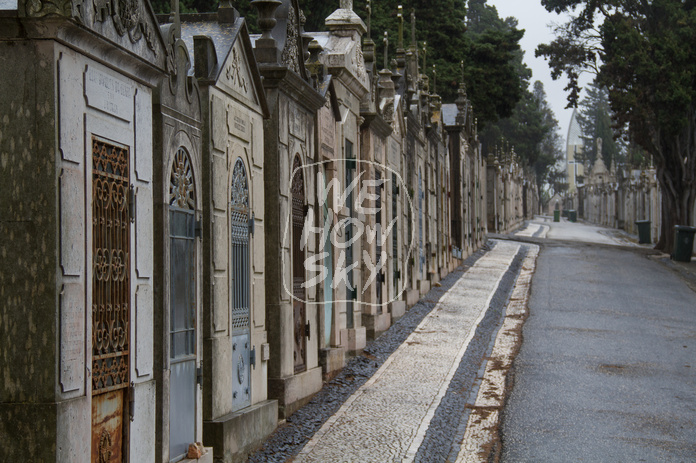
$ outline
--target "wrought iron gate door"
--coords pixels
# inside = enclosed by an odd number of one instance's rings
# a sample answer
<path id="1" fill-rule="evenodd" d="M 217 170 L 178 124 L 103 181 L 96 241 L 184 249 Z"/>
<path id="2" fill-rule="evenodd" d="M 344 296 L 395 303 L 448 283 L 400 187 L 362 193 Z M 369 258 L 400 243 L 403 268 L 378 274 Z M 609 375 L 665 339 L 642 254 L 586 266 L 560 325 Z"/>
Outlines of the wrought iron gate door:
<path id="1" fill-rule="evenodd" d="M 327 276 L 324 282 L 324 343 L 325 347 L 330 347 L 332 326 L 333 326 L 333 291 L 332 287 L 333 281 L 333 247 L 330 240 L 330 236 L 326 235 L 324 245 L 324 251 L 326 254 L 324 263 L 327 271 Z M 323 212 L 322 225 L 333 218 L 328 217 L 329 211 L 328 200 L 324 205 Z M 324 172 L 324 184 L 326 188 L 328 180 L 326 176 L 326 172 Z"/>
<path id="2" fill-rule="evenodd" d="M 425 257 L 424 250 L 424 226 L 423 219 L 424 221 L 423 201 L 424 195 L 422 181 L 422 171 L 419 170 L 418 183 L 418 198 L 419 210 L 418 214 L 419 232 L 419 271 L 421 279 L 425 279 L 424 270 Z"/>
<path id="3" fill-rule="evenodd" d="M 128 412 L 130 303 L 130 276 L 129 151 L 127 147 L 117 146 L 93 137 L 92 142 L 92 211 L 93 215 L 92 246 L 93 265 L 92 298 L 92 419 L 91 460 L 95 463 L 123 462 L 127 441 Z"/>
<path id="4" fill-rule="evenodd" d="M 399 277 L 398 264 L 398 221 L 396 221 L 397 225 L 392 231 L 392 245 L 393 267 L 393 288 L 392 299 L 396 297 L 398 293 L 398 281 Z M 397 176 L 393 172 L 392 177 L 392 219 L 395 220 L 398 216 L 398 199 L 399 189 L 397 181 Z"/>
<path id="5" fill-rule="evenodd" d="M 352 241 L 354 234 L 353 226 L 350 221 L 344 227 L 345 238 L 344 243 L 350 243 L 345 250 L 345 267 L 347 270 L 346 307 L 346 328 L 350 329 L 354 329 L 354 300 L 357 294 L 354 283 L 353 267 L 354 259 L 354 250 Z M 345 159 L 345 176 L 346 180 L 345 184 L 347 188 L 353 182 L 356 166 L 356 161 L 353 157 L 353 143 L 346 139 L 345 144 L 346 161 Z M 349 189 L 347 197 L 348 218 L 354 218 L 354 194 L 352 189 Z"/>
<path id="6" fill-rule="evenodd" d="M 293 166 L 293 176 L 291 189 L 292 201 L 292 250 L 293 300 L 294 346 L 294 369 L 295 373 L 306 371 L 306 320 L 305 291 L 302 285 L 305 281 L 304 254 L 301 245 L 301 239 L 304 225 L 305 209 L 304 180 L 299 158 L 296 157 Z"/>
<path id="7" fill-rule="evenodd" d="M 196 441 L 197 333 L 196 278 L 195 229 L 195 197 L 192 168 L 188 154 L 180 148 L 176 155 L 171 174 L 169 203 L 170 277 L 169 303 L 170 309 L 170 386 L 169 409 L 169 458 L 173 459 L 186 453 L 189 444 Z"/>
<path id="8" fill-rule="evenodd" d="M 231 244 L 230 268 L 231 274 L 232 334 L 232 382 L 233 410 L 238 410 L 251 405 L 250 384 L 251 347 L 250 338 L 250 304 L 251 274 L 249 250 L 250 236 L 249 193 L 247 177 L 244 165 L 241 159 L 237 159 L 233 171 L 230 200 L 230 222 Z"/>
<path id="9" fill-rule="evenodd" d="M 375 265 L 381 261 L 382 251 L 382 229 L 383 225 L 382 220 L 382 186 L 379 182 L 382 178 L 381 172 L 377 170 L 375 172 L 375 179 L 377 187 L 377 196 L 375 208 L 377 210 L 376 215 L 376 226 L 378 226 L 378 232 L 376 235 L 376 248 Z M 381 269 L 376 278 L 376 300 L 379 305 L 377 308 L 377 313 L 382 314 L 383 310 L 382 306 L 383 300 L 383 291 L 384 273 Z"/>

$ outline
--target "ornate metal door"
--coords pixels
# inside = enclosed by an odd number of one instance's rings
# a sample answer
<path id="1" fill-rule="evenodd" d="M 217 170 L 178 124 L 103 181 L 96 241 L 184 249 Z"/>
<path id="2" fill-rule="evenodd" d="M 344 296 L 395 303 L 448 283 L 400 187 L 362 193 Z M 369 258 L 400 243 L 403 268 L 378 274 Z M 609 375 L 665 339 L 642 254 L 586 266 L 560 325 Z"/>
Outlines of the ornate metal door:
<path id="1" fill-rule="evenodd" d="M 195 195 L 192 169 L 189 157 L 182 147 L 177 152 L 170 176 L 169 219 L 170 263 L 170 287 L 169 296 L 170 318 L 169 336 L 170 380 L 169 415 L 169 436 L 170 460 L 185 454 L 189 444 L 196 441 L 197 333 L 196 276 L 195 228 Z"/>
<path id="2" fill-rule="evenodd" d="M 346 261 L 345 265 L 347 270 L 347 285 L 349 286 L 346 290 L 346 328 L 350 329 L 354 329 L 354 301 L 356 298 L 356 291 L 354 287 L 353 264 L 354 260 L 353 245 L 352 243 L 346 247 Z M 356 162 L 353 156 L 353 143 L 346 139 L 345 144 L 346 161 L 345 162 L 345 175 L 346 179 L 345 186 L 348 187 L 354 181 L 354 171 L 356 168 Z M 349 190 L 347 198 L 348 217 L 352 218 L 354 215 L 354 195 L 353 190 Z M 352 241 L 354 234 L 353 226 L 349 222 L 345 227 L 345 243 L 349 243 Z"/>
<path id="3" fill-rule="evenodd" d="M 129 149 L 92 137 L 92 190 L 93 194 L 92 203 L 93 220 L 92 241 L 93 274 L 92 287 L 92 418 L 91 461 L 97 463 L 123 462 L 126 453 L 128 430 L 129 367 L 130 293 L 130 214 Z"/>
<path id="4" fill-rule="evenodd" d="M 392 298 L 396 297 L 398 290 L 398 281 L 400 276 L 398 269 L 398 220 L 397 225 L 392 231 L 392 245 L 393 267 L 393 280 L 394 290 L 392 296 Z M 392 219 L 397 219 L 398 215 L 398 203 L 399 187 L 397 182 L 398 180 L 396 174 L 392 173 Z"/>
<path id="5" fill-rule="evenodd" d="M 327 271 L 327 275 L 324 284 L 324 343 L 325 347 L 330 347 L 331 339 L 331 334 L 333 323 L 333 291 L 332 287 L 333 279 L 333 247 L 330 240 L 330 236 L 326 236 L 324 244 L 324 251 L 326 254 L 324 263 Z M 322 225 L 333 218 L 328 217 L 329 211 L 328 200 L 324 205 L 323 212 Z M 324 183 L 326 187 L 328 180 L 325 171 L 324 174 Z"/>
<path id="6" fill-rule="evenodd" d="M 421 279 L 425 279 L 424 270 L 425 259 L 424 248 L 424 231 L 423 229 L 424 225 L 423 221 L 424 221 L 423 201 L 424 195 L 422 181 L 422 172 L 423 171 L 419 170 L 418 181 L 418 202 L 419 214 L 418 218 L 419 228 L 419 270 Z"/>
<path id="7" fill-rule="evenodd" d="M 233 169 L 230 200 L 230 223 L 231 245 L 230 267 L 231 279 L 232 331 L 232 382 L 233 410 L 238 410 L 251 405 L 250 384 L 251 349 L 250 334 L 250 302 L 251 274 L 249 249 L 250 235 L 250 220 L 249 201 L 249 191 L 246 171 L 242 160 L 238 158 Z"/>
<path id="8" fill-rule="evenodd" d="M 301 244 L 301 239 L 304 225 L 305 211 L 304 179 L 299 158 L 296 157 L 293 164 L 293 176 L 291 188 L 292 204 L 292 264 L 293 286 L 294 356 L 294 369 L 295 373 L 306 371 L 306 320 L 305 291 L 302 285 L 305 281 L 304 254 Z"/>
<path id="9" fill-rule="evenodd" d="M 378 182 L 382 179 L 382 175 L 380 171 L 376 170 L 375 173 L 375 179 L 377 187 L 376 197 L 377 196 L 375 207 L 377 209 L 376 216 L 376 225 L 378 228 L 378 232 L 376 236 L 376 248 L 375 265 L 381 260 L 382 250 L 382 245 L 381 238 L 383 224 L 382 221 L 382 186 Z M 384 275 L 383 270 L 380 270 L 375 280 L 376 286 L 376 301 L 379 305 L 377 309 L 377 314 L 382 314 L 383 292 Z"/>

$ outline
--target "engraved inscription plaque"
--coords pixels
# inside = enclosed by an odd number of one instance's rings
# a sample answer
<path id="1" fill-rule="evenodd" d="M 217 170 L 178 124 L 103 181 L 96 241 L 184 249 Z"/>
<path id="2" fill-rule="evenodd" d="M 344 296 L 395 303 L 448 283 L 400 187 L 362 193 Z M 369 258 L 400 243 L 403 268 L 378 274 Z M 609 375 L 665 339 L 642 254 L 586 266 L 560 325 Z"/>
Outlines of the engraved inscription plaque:
<path id="1" fill-rule="evenodd" d="M 247 142 L 250 140 L 250 125 L 249 116 L 237 108 L 230 109 L 227 114 L 228 118 L 227 122 L 229 133 Z"/>
<path id="2" fill-rule="evenodd" d="M 84 76 L 85 81 L 84 88 L 87 105 L 91 107 L 112 115 L 128 122 L 132 120 L 134 112 L 134 87 L 129 83 L 95 68 L 86 65 Z"/>

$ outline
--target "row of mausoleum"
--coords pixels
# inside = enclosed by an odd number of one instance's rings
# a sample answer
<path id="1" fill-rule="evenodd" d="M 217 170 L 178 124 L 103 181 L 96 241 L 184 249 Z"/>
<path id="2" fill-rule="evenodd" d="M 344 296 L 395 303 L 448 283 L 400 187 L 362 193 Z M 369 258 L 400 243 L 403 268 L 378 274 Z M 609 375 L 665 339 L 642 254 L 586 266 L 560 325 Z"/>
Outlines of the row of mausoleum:
<path id="1" fill-rule="evenodd" d="M 394 60 L 377 58 L 371 32 L 346 0 L 325 20 L 326 32 L 307 32 L 298 0 L 256 0 L 261 35 L 250 35 L 247 24 L 230 2 L 223 2 L 216 13 L 183 15 L 174 0 L 171 15 L 157 18 L 147 0 L 17 0 L 0 0 L 0 172 L 5 192 L 0 198 L 3 270 L 0 274 L 0 368 L 0 440 L 0 461 L 110 462 L 243 461 L 284 419 L 304 404 L 369 342 L 386 330 L 434 285 L 485 243 L 488 232 L 508 232 L 537 211 L 538 191 L 511 151 L 482 155 L 474 112 L 462 82 L 456 103 L 444 105 L 419 62 L 412 15 L 410 45 L 404 43 L 402 13 Z"/>

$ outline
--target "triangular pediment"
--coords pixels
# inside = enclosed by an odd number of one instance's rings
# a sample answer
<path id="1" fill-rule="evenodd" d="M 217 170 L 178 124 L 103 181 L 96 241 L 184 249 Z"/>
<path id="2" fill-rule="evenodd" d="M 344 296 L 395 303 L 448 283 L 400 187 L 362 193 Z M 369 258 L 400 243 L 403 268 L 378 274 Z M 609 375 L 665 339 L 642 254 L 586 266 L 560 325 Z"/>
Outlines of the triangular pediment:
<path id="1" fill-rule="evenodd" d="M 258 72 L 255 68 L 250 65 L 250 61 L 242 43 L 241 37 L 238 37 L 231 48 L 225 60 L 221 66 L 218 81 L 218 85 L 225 88 L 227 91 L 248 103 L 255 106 L 259 106 L 259 88 L 256 87 L 256 81 L 259 77 L 253 75 L 254 71 Z"/>

